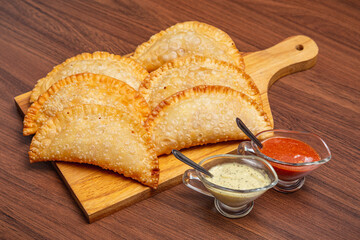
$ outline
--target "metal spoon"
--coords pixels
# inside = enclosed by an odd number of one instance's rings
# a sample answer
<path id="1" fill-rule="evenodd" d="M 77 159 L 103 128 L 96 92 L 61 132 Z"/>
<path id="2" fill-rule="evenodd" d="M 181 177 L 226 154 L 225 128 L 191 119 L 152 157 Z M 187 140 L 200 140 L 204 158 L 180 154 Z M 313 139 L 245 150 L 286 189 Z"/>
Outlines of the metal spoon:
<path id="1" fill-rule="evenodd" d="M 213 175 L 208 171 L 204 168 L 199 165 L 187 157 L 179 151 L 174 149 L 173 148 L 172 153 L 177 159 L 178 159 L 184 163 L 201 172 L 211 177 L 213 177 Z"/>
<path id="2" fill-rule="evenodd" d="M 240 119 L 241 118 L 236 118 L 236 122 L 238 126 L 251 140 L 255 142 L 256 146 L 257 144 L 260 149 L 264 146 L 262 144 L 255 136 L 246 126 Z"/>

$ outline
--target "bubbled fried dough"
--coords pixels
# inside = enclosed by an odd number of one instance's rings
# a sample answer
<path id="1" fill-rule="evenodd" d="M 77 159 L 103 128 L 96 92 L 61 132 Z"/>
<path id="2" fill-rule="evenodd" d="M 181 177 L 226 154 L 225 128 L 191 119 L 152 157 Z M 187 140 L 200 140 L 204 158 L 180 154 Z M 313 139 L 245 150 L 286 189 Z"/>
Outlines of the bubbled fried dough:
<path id="1" fill-rule="evenodd" d="M 148 133 L 138 120 L 130 115 L 112 107 L 97 105 L 79 105 L 59 112 L 52 118 L 47 121 L 38 131 L 32 140 L 29 153 L 30 162 L 49 161 L 59 161 L 85 163 L 99 166 L 105 169 L 114 171 L 136 180 L 155 189 L 158 185 L 159 173 L 159 169 L 158 160 L 154 150 L 152 141 Z"/>
<path id="2" fill-rule="evenodd" d="M 190 55 L 197 55 L 211 57 L 234 64 L 244 69 L 244 61 L 242 56 L 236 47 L 232 39 L 223 31 L 213 26 L 203 23 L 194 21 L 190 21 L 177 24 L 152 36 L 148 41 L 138 46 L 132 58 L 136 60 L 146 68 L 149 72 L 154 70 L 170 60 L 180 57 Z"/>
<path id="3" fill-rule="evenodd" d="M 254 82 L 246 73 L 236 66 L 226 62 L 202 56 L 193 56 L 184 57 L 175 59 L 163 65 L 146 77 L 140 86 L 139 91 L 142 94 L 149 104 L 152 109 L 163 100 L 175 93 L 180 91 L 200 85 L 220 85 L 232 88 L 247 95 L 251 98 L 257 101 L 261 101 L 259 91 Z"/>
<path id="4" fill-rule="evenodd" d="M 123 57 L 105 52 L 94 52 L 93 54 L 89 53 L 83 53 L 68 59 L 64 62 L 54 67 L 52 71 L 47 74 L 47 76 L 39 80 L 33 90 L 30 97 L 30 102 L 34 102 L 56 82 L 66 77 L 77 74 L 86 72 L 90 73 L 106 75 L 125 82 L 135 89 L 138 90 L 140 83 L 149 73 L 137 62 L 129 58 Z"/>
<path id="5" fill-rule="evenodd" d="M 235 120 L 238 116 L 254 134 L 264 130 L 271 129 L 271 124 L 265 112 L 263 111 L 262 106 L 245 95 L 228 87 L 218 86 L 198 86 L 175 94 L 160 103 L 151 113 L 145 124 L 151 135 L 155 144 L 157 155 L 168 154 L 173 148 L 178 150 L 193 146 L 232 140 L 239 140 L 248 138 L 237 126 Z"/>
<path id="6" fill-rule="evenodd" d="M 30 107 L 25 115 L 23 133 L 25 135 L 30 135 L 35 133 L 39 127 L 51 117 L 55 116 L 56 112 L 61 111 L 66 108 L 82 104 L 94 104 L 110 106 L 117 108 L 132 115 L 139 120 L 143 122 L 150 112 L 149 106 L 143 97 L 135 90 L 127 84 L 119 80 L 107 76 L 95 74 L 84 73 L 82 74 L 74 75 L 61 80 L 56 83 L 49 89 L 35 102 Z"/>

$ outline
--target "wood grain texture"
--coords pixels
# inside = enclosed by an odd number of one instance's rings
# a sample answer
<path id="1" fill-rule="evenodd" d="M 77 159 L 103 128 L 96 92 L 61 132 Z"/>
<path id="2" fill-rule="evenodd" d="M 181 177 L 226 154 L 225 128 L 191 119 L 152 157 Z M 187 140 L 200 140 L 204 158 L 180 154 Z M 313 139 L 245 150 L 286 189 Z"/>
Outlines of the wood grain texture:
<path id="1" fill-rule="evenodd" d="M 57 171 L 71 192 L 77 203 L 83 211 L 89 222 L 92 222 L 149 197 L 169 188 L 181 183 L 183 174 L 188 168 L 188 166 L 179 161 L 172 155 L 159 156 L 160 173 L 159 186 L 156 191 L 152 190 L 148 187 L 143 186 L 136 182 L 113 173 L 86 165 L 53 162 Z M 287 39 L 276 45 L 266 50 L 245 54 L 244 60 L 246 61 L 247 71 L 253 78 L 259 89 L 263 103 L 264 109 L 273 125 L 273 120 L 268 99 L 268 92 L 270 85 L 281 77 L 292 73 L 309 69 L 315 65 L 318 51 L 318 48 L 315 42 L 306 36 L 295 36 Z M 212 155 L 221 154 L 225 154 L 237 149 L 239 142 L 220 143 L 188 149 L 183 151 L 189 157 L 196 162 L 200 162 L 203 159 Z M 26 113 L 29 103 L 29 98 L 30 92 L 15 97 L 15 101 L 22 114 Z"/>
<path id="2" fill-rule="evenodd" d="M 357 239 L 360 234 L 360 200 L 359 166 L 356 160 L 360 154 L 359 100 L 360 96 L 359 75 L 360 5 L 358 1 L 321 0 L 317 1 L 232 1 L 228 0 L 170 1 L 86 1 L 2 0 L 0 6 L 0 108 L 2 113 L 0 123 L 1 144 L 0 149 L 0 238 L 7 239 L 210 239 Z M 83 52 L 102 50 L 122 55 L 133 51 L 137 45 L 147 40 L 153 33 L 179 22 L 187 20 L 199 20 L 223 29 L 232 37 L 238 48 L 245 52 L 255 52 L 272 46 L 290 36 L 307 35 L 316 42 L 320 50 L 315 67 L 310 70 L 284 77 L 271 87 L 269 98 L 276 128 L 311 131 L 323 137 L 330 147 L 333 157 L 331 161 L 311 174 L 300 191 L 286 195 L 270 191 L 256 201 L 253 211 L 245 218 L 232 220 L 224 218 L 215 211 L 212 199 L 201 195 L 180 185 L 158 194 L 89 225 L 53 167 L 49 163 L 29 164 L 27 154 L 31 138 L 21 136 L 22 121 L 12 98 L 32 89 L 37 79 L 41 78 L 55 65 L 68 57 Z"/>

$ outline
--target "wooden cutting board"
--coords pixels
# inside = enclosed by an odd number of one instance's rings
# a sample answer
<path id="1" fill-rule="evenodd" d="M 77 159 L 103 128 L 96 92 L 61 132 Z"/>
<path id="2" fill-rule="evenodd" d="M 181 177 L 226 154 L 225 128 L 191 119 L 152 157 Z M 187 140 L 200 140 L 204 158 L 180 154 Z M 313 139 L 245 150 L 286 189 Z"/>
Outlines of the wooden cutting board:
<path id="1" fill-rule="evenodd" d="M 57 162 L 53 164 L 74 197 L 90 223 L 132 204 L 138 202 L 182 182 L 182 175 L 189 167 L 176 159 L 171 155 L 159 156 L 160 172 L 159 186 L 157 190 L 153 190 L 148 187 L 142 185 L 137 182 L 110 171 L 103 170 L 97 167 L 84 164 L 77 164 Z M 245 53 L 244 56 L 246 67 L 246 71 L 253 79 L 257 85 L 260 91 L 265 111 L 273 124 L 273 120 L 268 99 L 268 89 L 278 79 L 289 74 L 305 70 L 310 68 L 315 65 L 318 52 L 318 48 L 315 42 L 308 37 L 301 35 L 288 38 L 276 45 L 263 51 Z M 197 162 L 211 155 L 229 153 L 237 148 L 239 141 L 233 141 L 234 142 L 219 143 L 182 150 L 182 152 Z M 30 105 L 29 103 L 30 91 L 19 96 L 15 97 L 15 101 L 22 115 L 26 112 Z"/>

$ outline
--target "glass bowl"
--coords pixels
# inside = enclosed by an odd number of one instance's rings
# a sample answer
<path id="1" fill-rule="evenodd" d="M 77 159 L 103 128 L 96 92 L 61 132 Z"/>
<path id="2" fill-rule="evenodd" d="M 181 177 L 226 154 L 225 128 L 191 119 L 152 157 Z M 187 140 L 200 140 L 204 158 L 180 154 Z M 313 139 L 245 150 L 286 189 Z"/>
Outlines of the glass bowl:
<path id="1" fill-rule="evenodd" d="M 208 170 L 216 165 L 235 162 L 249 166 L 269 177 L 270 183 L 264 187 L 244 190 L 240 190 L 228 188 L 214 184 L 213 182 L 209 181 L 206 175 L 194 169 L 190 169 L 185 172 L 183 176 L 183 183 L 188 187 L 196 191 L 208 196 L 214 197 L 214 203 L 217 210 L 220 213 L 224 216 L 230 218 L 237 218 L 245 216 L 252 210 L 254 204 L 254 200 L 259 197 L 269 189 L 276 185 L 278 181 L 276 173 L 270 164 L 265 160 L 255 156 L 249 155 L 245 156 L 237 155 L 224 154 L 222 155 L 214 155 L 203 160 L 198 164 Z"/>
<path id="2" fill-rule="evenodd" d="M 325 141 L 315 134 L 307 132 L 292 131 L 276 129 L 274 130 L 267 130 L 259 133 L 255 136 L 263 142 L 270 138 L 289 138 L 301 141 L 312 147 L 318 154 L 320 160 L 311 162 L 293 163 L 286 162 L 275 159 L 263 154 L 257 145 L 252 141 L 246 141 L 241 143 L 238 148 L 238 154 L 255 155 L 267 160 L 275 170 L 279 179 L 278 184 L 273 188 L 277 191 L 287 193 L 299 190 L 304 184 L 306 175 L 310 174 L 311 172 L 327 162 L 331 159 L 331 153 Z"/>

